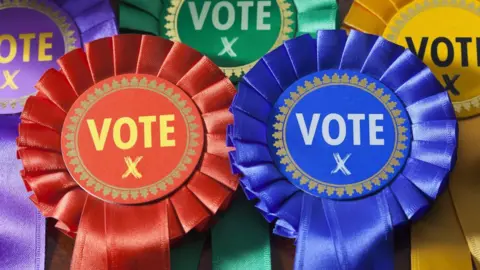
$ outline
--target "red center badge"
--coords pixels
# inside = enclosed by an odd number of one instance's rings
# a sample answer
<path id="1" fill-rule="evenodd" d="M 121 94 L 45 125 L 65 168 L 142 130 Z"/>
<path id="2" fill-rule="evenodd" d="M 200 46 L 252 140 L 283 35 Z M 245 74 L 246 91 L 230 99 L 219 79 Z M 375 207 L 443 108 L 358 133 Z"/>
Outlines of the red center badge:
<path id="1" fill-rule="evenodd" d="M 77 183 L 90 193 L 103 200 L 124 204 L 133 204 L 149 202 L 169 194 L 183 184 L 195 169 L 201 156 L 204 140 L 204 132 L 201 116 L 192 100 L 179 88 L 166 80 L 149 75 L 127 74 L 110 78 L 92 86 L 77 99 L 68 114 L 62 133 L 62 153 L 68 169 Z"/>
<path id="2" fill-rule="evenodd" d="M 234 86 L 225 75 L 211 60 L 185 45 L 149 35 L 120 35 L 94 41 L 61 57 L 58 61 L 61 70 L 49 69 L 36 85 L 38 93 L 28 98 L 21 116 L 17 141 L 19 158 L 23 163 L 22 177 L 28 190 L 32 192 L 31 199 L 43 215 L 58 220 L 56 227 L 76 240 L 70 269 L 74 270 L 93 269 L 170 269 L 170 243 L 178 240 L 192 230 L 203 231 L 208 228 L 214 215 L 227 207 L 238 184 L 238 176 L 232 175 L 228 156 L 232 148 L 227 146 L 227 128 L 234 121 L 229 109 L 236 91 Z"/>

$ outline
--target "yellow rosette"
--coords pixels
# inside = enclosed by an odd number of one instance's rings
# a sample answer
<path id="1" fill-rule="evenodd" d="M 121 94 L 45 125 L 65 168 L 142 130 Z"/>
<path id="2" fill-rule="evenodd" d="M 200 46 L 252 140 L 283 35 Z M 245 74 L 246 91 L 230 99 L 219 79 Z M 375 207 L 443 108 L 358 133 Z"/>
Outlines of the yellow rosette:
<path id="1" fill-rule="evenodd" d="M 422 59 L 432 70 L 438 79 L 449 92 L 459 121 L 459 142 L 457 164 L 450 178 L 449 187 L 426 218 L 412 226 L 412 269 L 472 269 L 471 254 L 473 257 L 473 264 L 480 270 L 480 218 L 478 214 L 478 205 L 480 205 L 480 181 L 477 177 L 480 173 L 480 142 L 476 139 L 480 137 L 480 64 L 480 28 L 475 26 L 480 25 L 480 0 L 391 0 L 387 1 L 369 0 L 355 0 L 344 22 L 344 28 L 355 29 L 383 36 L 388 39 L 409 49 Z"/>

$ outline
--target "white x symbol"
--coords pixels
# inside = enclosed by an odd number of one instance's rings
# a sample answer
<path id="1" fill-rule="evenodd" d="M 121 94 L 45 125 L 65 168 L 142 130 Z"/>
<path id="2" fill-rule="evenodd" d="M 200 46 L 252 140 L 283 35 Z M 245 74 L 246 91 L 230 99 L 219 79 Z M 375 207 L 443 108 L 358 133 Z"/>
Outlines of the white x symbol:
<path id="1" fill-rule="evenodd" d="M 330 172 L 332 173 L 330 174 L 334 174 L 338 172 L 339 171 L 343 171 L 341 172 L 345 175 L 351 175 L 351 173 L 347 168 L 345 165 L 345 164 L 351 155 L 350 153 L 346 155 L 346 156 L 343 160 L 340 156 L 339 153 L 334 153 L 333 156 L 337 164 L 336 168 Z"/>
<path id="2" fill-rule="evenodd" d="M 236 57 L 237 55 L 233 50 L 232 46 L 235 44 L 238 39 L 238 37 L 236 37 L 230 42 L 227 37 L 222 37 L 221 40 L 224 47 L 222 51 L 217 55 L 220 56 L 221 56 L 225 54 L 226 53 L 231 57 Z"/>

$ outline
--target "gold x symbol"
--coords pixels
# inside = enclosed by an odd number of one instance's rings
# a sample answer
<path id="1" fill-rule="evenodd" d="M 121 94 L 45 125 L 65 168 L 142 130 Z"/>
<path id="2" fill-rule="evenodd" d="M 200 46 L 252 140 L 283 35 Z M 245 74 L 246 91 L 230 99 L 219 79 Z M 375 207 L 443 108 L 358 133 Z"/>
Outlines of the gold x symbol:
<path id="1" fill-rule="evenodd" d="M 122 179 L 124 179 L 128 177 L 131 173 L 135 178 L 139 179 L 142 178 L 142 174 L 140 173 L 136 167 L 143 157 L 144 156 L 140 156 L 135 159 L 133 162 L 130 156 L 128 156 L 124 158 L 124 159 L 127 166 L 127 171 L 122 175 Z"/>
<path id="2" fill-rule="evenodd" d="M 7 70 L 3 70 L 3 75 L 5 79 L 5 83 L 4 84 L 0 86 L 0 90 L 1 90 L 7 87 L 7 86 L 11 88 L 13 90 L 17 90 L 18 88 L 19 87 L 15 84 L 14 79 L 18 74 L 20 71 L 21 70 L 17 70 L 12 74 Z"/>

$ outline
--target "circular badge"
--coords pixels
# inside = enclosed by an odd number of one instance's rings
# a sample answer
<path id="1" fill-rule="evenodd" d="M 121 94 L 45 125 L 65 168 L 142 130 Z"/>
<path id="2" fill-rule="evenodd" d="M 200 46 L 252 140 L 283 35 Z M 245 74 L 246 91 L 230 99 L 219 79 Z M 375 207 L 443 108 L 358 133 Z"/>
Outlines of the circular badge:
<path id="1" fill-rule="evenodd" d="M 165 19 L 166 37 L 178 41 L 188 44 L 209 57 L 229 76 L 235 75 L 239 76 L 250 69 L 256 61 L 269 51 L 283 43 L 284 41 L 294 37 L 296 26 L 295 8 L 291 0 L 269 0 L 261 1 L 257 0 L 247 1 L 234 0 L 218 1 L 192 0 L 170 0 Z"/>
<path id="2" fill-rule="evenodd" d="M 315 196 L 339 199 L 347 199 L 365 196 L 379 190 L 390 182 L 401 170 L 408 156 L 411 140 L 410 120 L 402 103 L 393 92 L 380 82 L 361 73 L 331 70 L 313 73 L 292 84 L 278 99 L 269 119 L 268 141 L 270 150 L 277 166 L 288 179 L 299 188 Z"/>
<path id="3" fill-rule="evenodd" d="M 179 88 L 166 80 L 149 75 L 135 75 L 131 74 L 112 77 L 93 86 L 79 97 L 68 112 L 62 132 L 62 153 L 69 171 L 78 184 L 89 193 L 105 201 L 123 204 L 139 204 L 162 198 L 176 190 L 188 179 L 196 167 L 203 150 L 204 138 L 204 130 L 201 115 L 192 100 Z"/>
<path id="4" fill-rule="evenodd" d="M 0 114 L 16 113 L 21 111 L 28 96 L 36 92 L 33 86 L 48 68 L 56 67 L 56 59 L 68 52 L 80 46 L 80 37 L 75 23 L 65 12 L 50 1 L 0 1 L 0 25 L 9 25 L 0 29 Z"/>
<path id="5" fill-rule="evenodd" d="M 380 34 L 391 41 L 408 48 L 426 63 L 449 93 L 455 109 L 456 115 L 463 118 L 473 116 L 480 113 L 480 58 L 480 29 L 471 26 L 480 24 L 480 2 L 476 0 L 452 0 L 448 1 L 434 0 L 409 0 L 394 4 L 389 2 L 373 3 L 355 2 L 346 18 L 345 23 L 350 27 Z"/>

